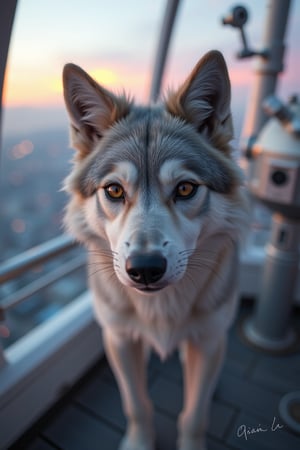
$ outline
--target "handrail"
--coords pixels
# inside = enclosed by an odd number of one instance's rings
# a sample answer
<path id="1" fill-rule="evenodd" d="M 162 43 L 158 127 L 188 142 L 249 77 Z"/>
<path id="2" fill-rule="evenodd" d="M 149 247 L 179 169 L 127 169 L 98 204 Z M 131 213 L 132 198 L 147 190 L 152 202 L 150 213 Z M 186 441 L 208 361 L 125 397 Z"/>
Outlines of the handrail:
<path id="1" fill-rule="evenodd" d="M 0 265 L 0 284 L 1 284 L 17 277 L 26 271 L 59 255 L 79 245 L 71 236 L 65 235 L 61 235 L 57 237 L 30 249 L 8 260 Z"/>
<path id="2" fill-rule="evenodd" d="M 13 279 L 23 274 L 27 271 L 58 256 L 78 247 L 78 243 L 70 236 L 66 235 L 61 235 L 42 244 L 32 248 L 8 260 L 0 265 L 0 285 Z M 81 255 L 64 264 L 64 267 L 60 267 L 42 276 L 20 289 L 1 301 L 0 306 L 0 323 L 5 320 L 5 316 L 6 312 L 41 290 L 47 287 L 65 276 L 70 274 L 85 264 L 85 255 Z M 0 368 L 5 365 L 5 360 L 1 343 L 0 346 Z"/>
<path id="3" fill-rule="evenodd" d="M 86 260 L 86 255 L 81 255 L 63 264 L 63 266 L 53 270 L 50 272 L 40 277 L 36 280 L 28 284 L 24 287 L 20 289 L 1 301 L 0 306 L 0 321 L 4 321 L 6 312 L 19 304 L 28 298 L 62 278 L 70 274 L 81 267 L 85 266 Z"/>

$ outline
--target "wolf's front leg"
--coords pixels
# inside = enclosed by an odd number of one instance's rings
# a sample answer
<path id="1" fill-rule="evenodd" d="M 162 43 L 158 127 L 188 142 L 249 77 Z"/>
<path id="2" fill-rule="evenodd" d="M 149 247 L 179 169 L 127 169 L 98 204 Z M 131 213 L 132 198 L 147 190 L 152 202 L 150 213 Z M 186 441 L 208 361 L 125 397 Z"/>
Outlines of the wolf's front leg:
<path id="1" fill-rule="evenodd" d="M 209 416 L 209 407 L 223 360 L 226 346 L 226 339 L 225 338 L 214 344 L 209 349 L 201 348 L 194 343 L 189 341 L 185 342 L 183 347 L 184 381 L 184 408 L 179 419 L 179 450 L 206 450 L 205 439 L 205 434 L 207 427 Z"/>
<path id="2" fill-rule="evenodd" d="M 154 450 L 154 435 L 152 423 L 152 407 L 147 394 L 146 385 L 146 373 L 144 347 L 142 341 L 133 341 L 117 335 L 113 334 L 106 329 L 103 333 L 106 353 L 113 371 L 117 380 L 121 395 L 124 411 L 127 418 L 127 429 L 126 434 L 121 443 L 120 450 Z"/>

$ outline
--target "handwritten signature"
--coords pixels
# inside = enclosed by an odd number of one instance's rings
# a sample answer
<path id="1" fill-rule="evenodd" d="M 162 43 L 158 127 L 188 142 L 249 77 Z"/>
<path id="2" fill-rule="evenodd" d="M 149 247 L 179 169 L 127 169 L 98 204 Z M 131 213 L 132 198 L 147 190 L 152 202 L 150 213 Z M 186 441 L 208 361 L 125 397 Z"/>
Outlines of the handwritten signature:
<path id="1" fill-rule="evenodd" d="M 269 426 L 264 426 L 263 428 L 260 424 L 257 426 L 252 427 L 244 424 L 240 425 L 237 430 L 237 437 L 245 439 L 247 441 L 250 436 L 254 435 L 259 433 L 274 432 L 281 430 L 284 426 L 285 425 L 280 424 L 275 416 L 274 415 L 272 422 Z"/>

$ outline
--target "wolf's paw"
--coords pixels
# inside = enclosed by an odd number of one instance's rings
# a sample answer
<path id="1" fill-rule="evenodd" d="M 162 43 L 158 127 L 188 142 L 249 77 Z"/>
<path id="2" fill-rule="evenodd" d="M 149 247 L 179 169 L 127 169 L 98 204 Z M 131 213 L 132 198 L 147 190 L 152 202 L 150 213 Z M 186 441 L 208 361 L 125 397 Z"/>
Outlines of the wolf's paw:
<path id="1" fill-rule="evenodd" d="M 131 439 L 129 436 L 125 436 L 121 442 L 119 449 L 120 450 L 154 450 L 154 445 L 152 441 L 150 443 L 149 441 L 134 439 L 136 440 Z"/>
<path id="2" fill-rule="evenodd" d="M 179 439 L 178 448 L 178 450 L 206 450 L 206 446 L 205 439 L 206 438 L 200 437 L 181 436 Z"/>
<path id="3" fill-rule="evenodd" d="M 126 434 L 122 440 L 120 445 L 119 450 L 154 450 L 155 448 L 154 442 L 154 438 L 152 433 L 146 432 L 140 428 L 136 429 L 134 426 L 134 429 L 129 429 Z"/>

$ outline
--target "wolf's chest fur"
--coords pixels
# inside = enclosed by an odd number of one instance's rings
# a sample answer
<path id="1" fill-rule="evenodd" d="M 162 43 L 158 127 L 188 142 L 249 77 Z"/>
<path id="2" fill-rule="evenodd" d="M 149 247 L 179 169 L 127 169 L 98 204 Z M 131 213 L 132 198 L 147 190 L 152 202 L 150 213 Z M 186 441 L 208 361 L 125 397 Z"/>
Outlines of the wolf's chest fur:
<path id="1" fill-rule="evenodd" d="M 96 314 L 100 323 L 121 335 L 135 339 L 143 338 L 150 345 L 164 358 L 174 350 L 182 340 L 189 338 L 196 342 L 204 342 L 212 338 L 217 339 L 218 335 L 224 333 L 233 320 L 236 302 L 237 248 L 232 238 L 223 234 L 213 235 L 200 244 L 200 249 L 205 255 L 209 247 L 214 251 L 216 256 L 213 261 L 208 259 L 198 265 L 189 268 L 189 273 L 176 285 L 170 286 L 155 294 L 149 296 L 124 288 L 117 279 L 106 273 L 94 273 L 95 262 L 91 261 L 90 268 L 91 276 L 90 281 L 94 297 L 94 306 Z M 192 273 L 197 271 L 197 277 Z M 92 253 L 92 260 L 96 258 Z"/>

